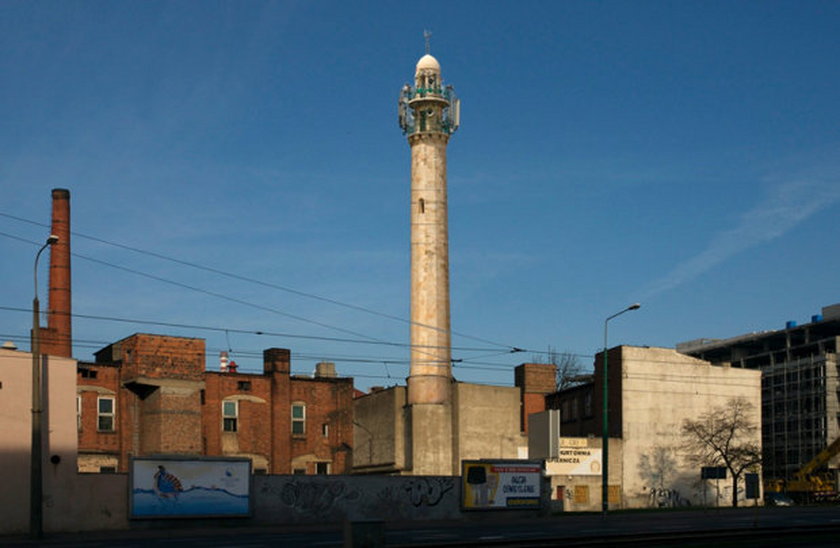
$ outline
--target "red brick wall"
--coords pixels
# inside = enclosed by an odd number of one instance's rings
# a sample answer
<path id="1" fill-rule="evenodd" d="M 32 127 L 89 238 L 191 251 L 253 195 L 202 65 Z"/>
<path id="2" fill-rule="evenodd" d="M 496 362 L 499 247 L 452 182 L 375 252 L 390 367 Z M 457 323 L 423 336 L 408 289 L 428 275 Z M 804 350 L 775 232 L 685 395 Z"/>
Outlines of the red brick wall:
<path id="1" fill-rule="evenodd" d="M 150 394 L 141 400 L 140 409 L 140 429 L 141 439 L 140 446 L 141 454 L 201 454 L 202 449 L 201 436 L 201 420 L 200 393 L 197 386 L 193 389 L 187 387 L 172 389 L 166 386 L 153 389 Z"/>
<path id="2" fill-rule="evenodd" d="M 528 428 L 528 415 L 546 410 L 545 396 L 556 391 L 556 366 L 552 364 L 525 363 L 515 367 L 515 386 L 519 387 L 521 392 L 521 409 L 520 418 L 521 430 L 527 434 Z"/>
<path id="3" fill-rule="evenodd" d="M 291 397 L 288 408 L 287 415 L 291 416 L 291 404 L 298 402 L 304 403 L 306 407 L 306 426 L 304 435 L 291 435 L 291 422 L 287 435 L 291 441 L 292 450 L 291 458 L 312 454 L 318 459 L 328 460 L 332 462 L 331 474 L 350 473 L 352 465 L 349 448 L 352 447 L 353 436 L 352 413 L 352 400 L 353 392 L 352 379 L 334 378 L 304 378 L 292 377 L 291 382 Z M 307 473 L 315 473 L 314 465 L 310 464 L 307 469 Z M 323 425 L 327 425 L 327 436 L 323 436 Z"/>
<path id="4" fill-rule="evenodd" d="M 120 433 L 121 429 L 120 422 L 122 415 L 120 408 L 119 368 L 112 366 L 99 366 L 91 364 L 80 364 L 77 373 L 77 386 L 82 389 L 79 393 L 82 399 L 81 424 L 78 441 L 80 452 L 103 452 L 119 454 L 121 447 Z M 115 432 L 98 432 L 98 396 L 113 396 L 115 400 Z M 111 394 L 93 390 L 97 388 L 107 390 Z M 96 378 L 89 378 L 95 372 Z M 83 371 L 87 371 L 87 376 L 83 376 Z"/>
<path id="5" fill-rule="evenodd" d="M 522 395 L 521 429 L 524 433 L 528 434 L 528 417 L 532 414 L 541 412 L 546 410 L 545 399 L 545 395 L 536 393 L 527 393 Z"/>
<path id="6" fill-rule="evenodd" d="M 85 395 L 83 415 L 86 424 L 80 433 L 80 451 L 107 451 L 120 454 L 120 471 L 127 471 L 129 456 L 156 453 L 178 453 L 212 455 L 258 455 L 268 460 L 268 473 L 287 474 L 292 472 L 291 461 L 297 456 L 331 463 L 331 473 L 349 473 L 351 469 L 353 432 L 352 415 L 353 380 L 345 378 L 314 378 L 290 377 L 290 352 L 285 349 L 269 349 L 264 352 L 264 374 L 205 372 L 195 375 L 197 365 L 204 367 L 204 340 L 138 334 L 96 352 L 98 362 L 114 360 L 113 364 L 99 363 L 84 366 L 97 371 L 97 379 L 79 378 L 79 384 L 107 388 L 117 394 L 116 434 L 96 433 L 96 394 Z M 222 403 L 226 398 L 238 401 L 237 432 L 223 432 Z M 306 406 L 306 429 L 303 435 L 293 436 L 291 432 L 291 402 L 303 402 Z M 137 380 L 138 376 L 154 379 L 147 383 L 125 382 Z M 306 471 L 316 473 L 315 463 L 310 461 Z M 328 427 L 325 437 L 322 428 L 325 423 Z"/>
<path id="7" fill-rule="evenodd" d="M 204 402 L 202 406 L 202 426 L 204 455 L 220 455 L 238 453 L 263 455 L 267 460 L 271 461 L 271 378 L 262 375 L 208 372 L 205 376 L 205 387 Z M 238 401 L 237 431 L 233 433 L 223 433 L 222 402 L 226 397 Z M 223 434 L 235 438 L 237 450 L 233 451 L 228 447 L 226 452 L 222 441 Z M 258 398 L 264 402 L 250 401 L 246 398 Z M 246 389 L 241 383 L 247 383 L 250 388 Z"/>
<path id="8" fill-rule="evenodd" d="M 127 380 L 136 377 L 144 377 L 170 379 L 201 380 L 205 369 L 205 343 L 203 339 L 198 339 L 145 334 L 136 334 L 113 344 L 97 353 L 97 361 L 109 361 L 122 363 L 122 377 Z"/>

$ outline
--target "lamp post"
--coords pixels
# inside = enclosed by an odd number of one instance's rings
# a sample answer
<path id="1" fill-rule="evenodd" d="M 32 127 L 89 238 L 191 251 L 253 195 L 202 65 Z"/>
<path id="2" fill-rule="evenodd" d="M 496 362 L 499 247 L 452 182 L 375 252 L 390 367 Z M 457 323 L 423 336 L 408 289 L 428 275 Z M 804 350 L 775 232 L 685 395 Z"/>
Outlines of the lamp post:
<path id="1" fill-rule="evenodd" d="M 48 247 L 59 241 L 58 237 L 51 234 L 36 254 L 34 264 L 34 287 L 33 310 L 31 342 L 32 362 L 32 428 L 31 451 L 30 504 L 30 534 L 32 538 L 38 539 L 43 536 L 43 520 L 42 461 L 42 402 L 40 340 L 39 306 L 38 291 L 38 264 L 41 253 Z"/>
<path id="2" fill-rule="evenodd" d="M 602 427 L 602 508 L 603 518 L 607 515 L 609 503 L 608 490 L 609 468 L 609 430 L 608 407 L 608 322 L 626 312 L 639 309 L 641 305 L 637 302 L 620 311 L 606 318 L 604 322 L 603 372 L 602 376 L 603 394 Z"/>

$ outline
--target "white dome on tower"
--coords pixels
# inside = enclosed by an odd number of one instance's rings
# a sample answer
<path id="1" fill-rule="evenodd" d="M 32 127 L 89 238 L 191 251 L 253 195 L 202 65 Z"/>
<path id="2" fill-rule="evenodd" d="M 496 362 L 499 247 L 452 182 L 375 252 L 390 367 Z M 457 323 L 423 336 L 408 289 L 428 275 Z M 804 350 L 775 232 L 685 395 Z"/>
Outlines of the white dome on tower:
<path id="1" fill-rule="evenodd" d="M 441 69 L 440 70 L 440 65 L 436 58 L 430 55 L 431 54 L 427 54 L 422 57 L 418 60 L 416 67 L 416 72 L 420 72 L 422 70 L 432 70 L 439 73 Z"/>

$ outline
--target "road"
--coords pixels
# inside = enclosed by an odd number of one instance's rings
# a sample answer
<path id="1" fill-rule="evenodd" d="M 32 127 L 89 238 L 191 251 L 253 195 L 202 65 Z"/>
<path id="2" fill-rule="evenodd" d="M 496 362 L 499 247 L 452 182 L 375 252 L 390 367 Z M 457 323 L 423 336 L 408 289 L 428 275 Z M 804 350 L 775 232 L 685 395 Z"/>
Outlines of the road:
<path id="1" fill-rule="evenodd" d="M 396 524 L 384 524 L 384 538 L 387 546 L 418 547 L 441 546 L 553 546 L 560 543 L 564 546 L 679 546 L 683 548 L 710 546 L 717 548 L 777 545 L 794 546 L 836 546 L 840 533 L 840 506 L 828 507 L 729 509 L 717 511 L 625 512 L 611 514 L 605 518 L 599 515 L 565 514 L 514 522 L 477 516 L 482 521 Z M 288 528 L 273 527 L 211 528 L 193 529 L 183 528 L 52 535 L 39 542 L 18 538 L 0 538 L 0 544 L 7 546 L 76 546 L 84 548 L 154 546 L 158 548 L 191 546 L 212 547 L 334 547 L 344 545 L 341 524 L 326 524 L 322 527 Z"/>

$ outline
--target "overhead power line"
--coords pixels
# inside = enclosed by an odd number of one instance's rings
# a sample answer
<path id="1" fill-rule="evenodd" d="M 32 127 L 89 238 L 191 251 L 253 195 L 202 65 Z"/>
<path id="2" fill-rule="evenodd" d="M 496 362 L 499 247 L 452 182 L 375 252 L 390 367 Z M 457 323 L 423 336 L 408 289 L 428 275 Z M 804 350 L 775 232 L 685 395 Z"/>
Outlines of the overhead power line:
<path id="1" fill-rule="evenodd" d="M 233 279 L 263 286 L 357 311 L 366 313 L 392 320 L 438 331 L 445 331 L 441 328 L 425 324 L 357 305 L 344 302 L 312 293 L 222 270 L 217 268 L 199 264 L 128 245 L 73 231 L 72 235 L 129 251 L 182 265 Z M 513 345 L 495 342 L 487 339 L 450 330 L 452 335 L 518 351 Z M 49 227 L 49 225 L 35 221 L 0 212 L 0 215 L 17 221 L 44 227 Z M 130 272 L 139 273 L 129 268 Z M 160 281 L 167 281 L 156 277 Z M 102 262 L 111 266 L 117 266 Z M 24 241 L 20 238 L 14 238 Z"/>
<path id="2" fill-rule="evenodd" d="M 387 343 L 383 340 L 350 330 L 281 311 L 274 308 L 247 301 L 187 284 L 140 271 L 77 253 L 71 252 L 72 256 L 85 260 L 120 270 L 168 284 L 225 300 L 287 317 L 307 323 L 349 334 L 376 342 Z M 15 239 L 33 244 L 36 243 L 26 239 L 0 232 L 0 235 L 11 237 Z M 422 349 L 417 352 L 425 353 Z"/>
<path id="3" fill-rule="evenodd" d="M 139 319 L 72 313 L 68 315 L 73 318 L 124 323 L 140 325 L 150 325 L 182 329 L 190 329 L 198 331 L 208 331 L 222 333 L 230 333 L 290 338 L 359 344 L 388 346 L 406 348 L 414 347 L 431 349 L 440 348 L 430 345 L 412 345 L 408 343 L 400 343 L 391 341 L 373 340 L 366 340 L 299 334 L 272 331 L 213 326 Z M 486 352 L 493 349 L 478 347 L 452 347 L 453 350 L 469 352 Z M 4 310 L 31 314 L 31 309 L 18 307 L 4 306 L 0 305 L 0 310 Z M 507 354 L 511 352 L 496 352 L 492 355 Z M 67 313 L 52 312 L 57 315 L 67 315 Z"/>

